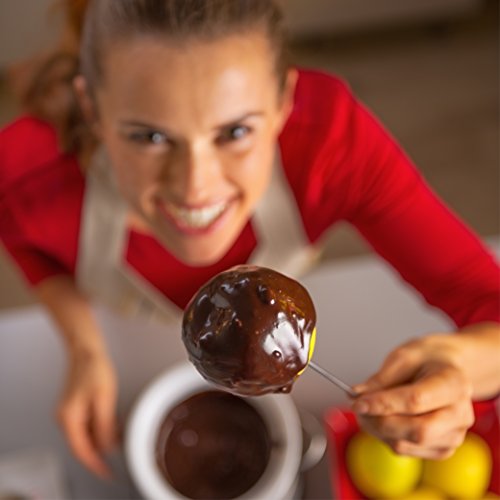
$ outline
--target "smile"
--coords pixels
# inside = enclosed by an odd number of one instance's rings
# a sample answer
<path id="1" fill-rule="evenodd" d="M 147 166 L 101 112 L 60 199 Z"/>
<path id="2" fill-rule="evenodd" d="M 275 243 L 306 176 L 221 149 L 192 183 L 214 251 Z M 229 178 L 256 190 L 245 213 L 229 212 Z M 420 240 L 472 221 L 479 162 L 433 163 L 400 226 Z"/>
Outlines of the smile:
<path id="1" fill-rule="evenodd" d="M 191 208 L 183 207 L 167 202 L 163 203 L 161 207 L 163 212 L 175 225 L 179 230 L 190 230 L 197 231 L 209 229 L 217 222 L 226 211 L 231 202 L 225 201 L 208 206 L 197 208 Z"/>

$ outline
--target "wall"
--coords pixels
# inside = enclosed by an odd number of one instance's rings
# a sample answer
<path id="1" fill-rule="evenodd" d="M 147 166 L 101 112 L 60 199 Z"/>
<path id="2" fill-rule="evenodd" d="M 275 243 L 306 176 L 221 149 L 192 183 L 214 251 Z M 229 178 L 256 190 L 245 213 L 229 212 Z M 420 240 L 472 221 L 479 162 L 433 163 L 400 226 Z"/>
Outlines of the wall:
<path id="1" fill-rule="evenodd" d="M 285 0 L 287 15 L 292 34 L 297 35 L 310 35 L 339 33 L 394 24 L 436 21 L 469 14 L 479 8 L 484 3 L 480 0 Z"/>
<path id="2" fill-rule="evenodd" d="M 288 19 L 293 35 L 307 35 L 324 33 L 341 32 L 397 22 L 436 19 L 467 13 L 481 4 L 481 0 L 284 0 Z M 57 0 L 0 0 L 0 68 L 10 62 L 20 59 L 48 46 L 56 37 L 59 18 L 57 14 Z"/>
<path id="3" fill-rule="evenodd" d="M 57 27 L 59 18 L 56 12 L 54 0 L 0 0 L 0 68 L 7 63 L 26 57 L 48 46 L 56 38 L 58 31 Z"/>

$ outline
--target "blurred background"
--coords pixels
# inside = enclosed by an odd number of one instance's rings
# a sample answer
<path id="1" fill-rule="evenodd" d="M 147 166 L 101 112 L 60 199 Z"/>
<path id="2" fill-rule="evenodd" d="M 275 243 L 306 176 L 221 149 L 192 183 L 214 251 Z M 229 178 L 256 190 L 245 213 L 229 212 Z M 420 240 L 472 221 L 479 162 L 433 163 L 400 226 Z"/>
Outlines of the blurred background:
<path id="1" fill-rule="evenodd" d="M 360 99 L 368 105 L 405 148 L 434 190 L 481 236 L 490 237 L 499 234 L 499 86 L 498 0 L 284 0 L 292 42 L 292 55 L 295 63 L 336 73 L 346 79 Z M 57 40 L 60 18 L 55 0 L 0 0 L 0 126 L 5 125 L 20 112 L 8 88 L 4 73 L 10 65 L 49 47 Z M 18 273 L 0 248 L 0 308 L 10 308 L 32 303 L 33 299 Z M 343 225 L 336 227 L 326 242 L 325 259 L 345 259 L 368 252 L 368 248 L 352 229 Z"/>

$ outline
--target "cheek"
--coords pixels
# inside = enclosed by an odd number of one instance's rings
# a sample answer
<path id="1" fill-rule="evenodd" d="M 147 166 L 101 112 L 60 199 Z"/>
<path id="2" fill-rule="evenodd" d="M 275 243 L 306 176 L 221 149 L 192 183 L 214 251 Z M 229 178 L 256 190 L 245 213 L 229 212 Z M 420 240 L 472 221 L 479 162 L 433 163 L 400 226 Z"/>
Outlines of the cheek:
<path id="1" fill-rule="evenodd" d="M 266 140 L 259 142 L 253 150 L 246 157 L 244 162 L 236 170 L 232 172 L 232 181 L 239 186 L 241 190 L 249 201 L 254 202 L 259 199 L 269 184 L 277 150 L 277 144 L 273 141 Z"/>
<path id="2" fill-rule="evenodd" d="M 256 163 L 249 158 L 245 165 L 240 165 L 235 169 L 226 177 L 231 185 L 235 187 L 240 197 L 242 203 L 241 207 L 247 213 L 251 213 L 258 202 L 263 195 L 270 180 L 271 168 L 266 166 L 260 162 Z"/>
<path id="3" fill-rule="evenodd" d="M 160 174 L 161 169 L 158 162 L 144 154 L 135 150 L 135 148 L 131 148 L 110 144 L 108 150 L 112 167 L 120 192 L 129 200 L 137 200 L 151 192 L 155 191 L 159 182 Z"/>

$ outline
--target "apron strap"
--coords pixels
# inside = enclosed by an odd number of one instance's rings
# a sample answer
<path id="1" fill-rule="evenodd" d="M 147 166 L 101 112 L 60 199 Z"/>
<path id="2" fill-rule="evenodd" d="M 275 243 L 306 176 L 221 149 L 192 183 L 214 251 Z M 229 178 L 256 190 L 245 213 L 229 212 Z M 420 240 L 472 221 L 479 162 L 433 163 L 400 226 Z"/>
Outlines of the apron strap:
<path id="1" fill-rule="evenodd" d="M 251 258 L 251 263 L 271 268 L 288 275 L 298 277 L 304 274 L 317 260 L 321 251 L 310 244 L 302 224 L 301 216 L 293 193 L 286 178 L 282 165 L 279 149 L 277 150 L 270 184 L 264 196 L 258 204 L 252 219 L 258 238 L 258 246 Z"/>
<path id="2" fill-rule="evenodd" d="M 125 230 L 127 214 L 127 208 L 124 202 L 117 194 L 104 170 L 107 163 L 104 150 L 100 149 L 95 154 L 86 177 L 86 183 L 81 217 L 77 267 L 77 282 L 84 291 L 90 295 L 98 295 L 114 303 L 116 288 L 116 272 L 119 264 L 122 260 L 127 238 L 127 234 Z"/>

